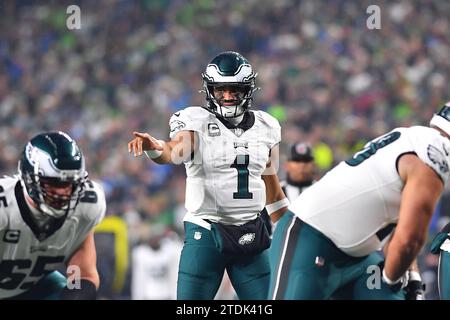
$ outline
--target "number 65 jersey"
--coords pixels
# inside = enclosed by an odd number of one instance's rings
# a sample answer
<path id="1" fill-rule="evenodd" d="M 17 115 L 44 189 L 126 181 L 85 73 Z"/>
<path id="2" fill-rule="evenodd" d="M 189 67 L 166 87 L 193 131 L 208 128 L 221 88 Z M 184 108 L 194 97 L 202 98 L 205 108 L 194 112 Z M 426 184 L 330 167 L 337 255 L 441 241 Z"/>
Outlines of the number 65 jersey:
<path id="1" fill-rule="evenodd" d="M 62 225 L 53 225 L 44 233 L 39 232 L 35 226 L 24 195 L 24 190 L 18 178 L 5 177 L 0 180 L 0 299 L 16 296 L 28 290 L 47 274 L 63 266 L 78 248 L 95 225 L 99 223 L 105 214 L 106 206 L 104 192 L 100 185 L 91 181 L 86 182 L 84 195 L 73 212 L 68 215 Z"/>
<path id="2" fill-rule="evenodd" d="M 185 163 L 187 177 L 186 184 L 186 196 L 185 205 L 188 212 L 184 220 L 202 225 L 202 219 L 228 224 L 240 225 L 256 218 L 257 214 L 264 208 L 266 199 L 264 182 L 261 177 L 266 168 L 272 148 L 281 141 L 281 129 L 277 120 L 263 111 L 247 111 L 241 123 L 236 127 L 223 120 L 217 118 L 215 114 L 202 107 L 190 107 L 174 114 L 170 120 L 171 139 L 180 131 L 194 131 L 198 146 L 190 160 Z"/>
<path id="3" fill-rule="evenodd" d="M 428 127 L 415 126 L 408 128 L 397 128 L 390 132 L 369 142 L 364 149 L 358 152 L 351 158 L 341 163 L 329 172 L 320 180 L 304 192 L 290 205 L 289 210 L 296 214 L 299 218 L 321 232 L 332 241 L 343 251 L 352 256 L 363 256 L 380 249 L 389 238 L 397 223 L 399 216 L 400 205 L 404 183 L 399 175 L 397 166 L 399 158 L 405 154 L 414 154 L 436 172 L 445 185 L 449 178 L 449 164 L 450 142 L 436 130 Z"/>

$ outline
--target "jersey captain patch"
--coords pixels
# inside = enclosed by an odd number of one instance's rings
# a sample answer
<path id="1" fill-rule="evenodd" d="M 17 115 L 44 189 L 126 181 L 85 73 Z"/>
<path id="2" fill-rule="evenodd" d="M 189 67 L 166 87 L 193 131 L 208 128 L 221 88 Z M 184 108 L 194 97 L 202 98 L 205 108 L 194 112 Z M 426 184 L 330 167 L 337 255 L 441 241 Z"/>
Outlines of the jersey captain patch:
<path id="1" fill-rule="evenodd" d="M 18 243 L 20 236 L 20 230 L 6 230 L 4 234 L 3 241 L 7 243 Z"/>
<path id="2" fill-rule="evenodd" d="M 215 123 L 209 123 L 208 126 L 208 132 L 209 136 L 213 137 L 214 136 L 220 136 L 221 133 L 220 130 L 219 126 Z"/>

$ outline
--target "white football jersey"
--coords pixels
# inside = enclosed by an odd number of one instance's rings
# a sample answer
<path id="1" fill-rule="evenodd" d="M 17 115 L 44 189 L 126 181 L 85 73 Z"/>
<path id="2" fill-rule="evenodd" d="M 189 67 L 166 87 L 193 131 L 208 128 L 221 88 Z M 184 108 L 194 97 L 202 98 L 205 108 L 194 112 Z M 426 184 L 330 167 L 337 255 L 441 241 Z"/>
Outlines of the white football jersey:
<path id="1" fill-rule="evenodd" d="M 256 218 L 256 215 L 265 207 L 265 184 L 261 177 L 269 160 L 271 149 L 281 141 L 281 129 L 277 120 L 263 111 L 250 111 L 246 113 L 242 122 L 237 128 L 231 127 L 226 121 L 222 122 L 212 113 L 201 107 L 189 107 L 174 114 L 170 120 L 170 138 L 174 137 L 178 131 L 194 131 L 199 141 L 199 147 L 190 161 L 185 162 L 187 176 L 185 205 L 187 210 L 187 217 L 194 217 L 222 223 L 239 225 Z M 195 219 L 189 220 L 195 223 Z"/>
<path id="2" fill-rule="evenodd" d="M 416 126 L 409 128 L 397 128 L 387 134 L 377 138 L 366 144 L 365 148 L 346 161 L 341 163 L 329 172 L 320 180 L 305 191 L 288 208 L 301 219 L 321 232 L 335 243 L 337 247 L 346 253 L 353 256 L 363 256 L 380 249 L 388 239 L 396 225 L 398 218 L 402 191 L 404 184 L 397 171 L 397 164 L 400 156 L 409 153 L 415 154 L 435 171 L 446 185 L 449 178 L 449 165 L 450 141 L 442 136 L 437 130 L 420 126 Z"/>
<path id="3" fill-rule="evenodd" d="M 131 293 L 132 300 L 172 300 L 176 299 L 177 284 L 178 268 L 180 255 L 182 247 L 182 242 L 176 239 L 166 238 L 161 241 L 161 247 L 156 250 L 147 245 L 140 245 L 134 248 L 132 252 L 132 270 Z"/>
<path id="4" fill-rule="evenodd" d="M 74 211 L 66 219 L 60 228 L 43 241 L 38 240 L 39 235 L 31 220 L 30 211 L 25 199 L 22 186 L 18 178 L 5 177 L 0 180 L 0 298 L 14 297 L 28 290 L 38 281 L 47 274 L 63 266 L 77 249 L 95 225 L 99 223 L 105 214 L 106 206 L 104 191 L 100 185 L 91 181 L 86 182 L 86 192 Z"/>

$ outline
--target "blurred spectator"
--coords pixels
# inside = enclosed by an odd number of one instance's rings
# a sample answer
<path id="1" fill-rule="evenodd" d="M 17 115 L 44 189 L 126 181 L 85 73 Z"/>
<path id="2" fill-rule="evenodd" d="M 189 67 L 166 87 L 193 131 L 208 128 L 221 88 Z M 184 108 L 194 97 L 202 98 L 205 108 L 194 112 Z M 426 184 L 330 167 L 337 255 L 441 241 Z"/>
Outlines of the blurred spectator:
<path id="1" fill-rule="evenodd" d="M 172 300 L 176 299 L 177 282 L 178 267 L 180 254 L 182 247 L 182 242 L 175 233 L 171 232 L 163 225 L 154 224 L 148 232 L 147 241 L 135 247 L 132 251 L 132 269 L 131 298 L 134 300 Z"/>

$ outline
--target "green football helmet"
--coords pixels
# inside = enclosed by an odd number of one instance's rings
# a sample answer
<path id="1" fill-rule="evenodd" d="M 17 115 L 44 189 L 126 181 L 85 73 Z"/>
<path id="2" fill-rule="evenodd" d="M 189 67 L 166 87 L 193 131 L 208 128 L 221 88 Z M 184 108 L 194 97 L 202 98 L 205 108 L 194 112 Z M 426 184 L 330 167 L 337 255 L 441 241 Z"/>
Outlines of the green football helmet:
<path id="1" fill-rule="evenodd" d="M 70 136 L 65 133 L 59 131 L 38 134 L 27 143 L 23 151 L 18 167 L 19 175 L 20 179 L 28 194 L 44 217 L 60 218 L 65 217 L 73 211 L 77 205 L 84 190 L 84 183 L 87 177 L 84 158 L 77 144 Z M 65 192 L 55 192 L 55 190 L 65 189 Z"/>
<path id="2" fill-rule="evenodd" d="M 437 127 L 442 130 L 447 134 L 450 135 L 450 101 L 449 101 L 442 107 L 438 113 L 435 113 L 430 121 L 430 125 L 433 126 Z"/>
<path id="3" fill-rule="evenodd" d="M 248 61 L 240 54 L 236 52 L 228 51 L 219 54 L 208 64 L 205 71 L 202 75 L 203 83 L 203 91 L 206 95 L 207 104 L 207 108 L 222 118 L 234 118 L 240 116 L 250 108 L 253 97 L 253 93 L 259 89 L 255 85 L 255 80 L 257 75 Z M 234 96 L 234 100 L 225 100 L 221 94 L 225 89 L 233 91 Z"/>

